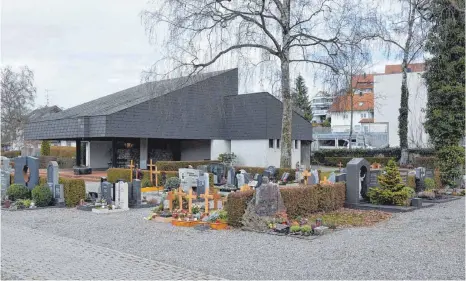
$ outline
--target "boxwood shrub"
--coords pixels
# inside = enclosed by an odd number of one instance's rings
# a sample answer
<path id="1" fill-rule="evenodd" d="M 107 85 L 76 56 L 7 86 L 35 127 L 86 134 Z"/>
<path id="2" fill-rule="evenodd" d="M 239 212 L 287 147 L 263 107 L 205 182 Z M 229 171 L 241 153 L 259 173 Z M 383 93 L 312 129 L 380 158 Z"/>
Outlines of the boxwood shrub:
<path id="1" fill-rule="evenodd" d="M 242 218 L 245 212 L 248 203 L 252 198 L 254 194 L 254 190 L 249 191 L 235 192 L 230 193 L 227 198 L 227 201 L 225 205 L 225 209 L 228 215 L 228 224 L 234 227 L 242 227 Z"/>
<path id="2" fill-rule="evenodd" d="M 80 179 L 69 178 L 59 177 L 59 184 L 64 184 L 64 195 L 65 203 L 67 207 L 74 207 L 78 204 L 80 200 L 86 198 L 86 191 L 85 184 L 84 180 Z M 40 177 L 39 185 L 47 185 L 45 177 Z"/>
<path id="3" fill-rule="evenodd" d="M 32 199 L 35 203 L 36 206 L 40 207 L 44 207 L 50 205 L 52 202 L 52 193 L 49 187 L 47 186 L 36 186 L 32 191 Z"/>
<path id="4" fill-rule="evenodd" d="M 180 168 L 185 168 L 189 166 L 190 165 L 194 168 L 201 165 L 208 165 L 214 163 L 219 163 L 219 161 L 215 160 L 206 160 L 204 161 L 157 161 L 155 164 L 157 165 L 157 169 L 160 171 L 174 171 L 178 172 L 179 167 Z"/>
<path id="5" fill-rule="evenodd" d="M 7 189 L 6 194 L 7 195 L 8 195 L 9 200 L 14 201 L 20 199 L 31 199 L 31 193 L 29 189 L 25 186 L 20 184 L 13 184 Z"/>

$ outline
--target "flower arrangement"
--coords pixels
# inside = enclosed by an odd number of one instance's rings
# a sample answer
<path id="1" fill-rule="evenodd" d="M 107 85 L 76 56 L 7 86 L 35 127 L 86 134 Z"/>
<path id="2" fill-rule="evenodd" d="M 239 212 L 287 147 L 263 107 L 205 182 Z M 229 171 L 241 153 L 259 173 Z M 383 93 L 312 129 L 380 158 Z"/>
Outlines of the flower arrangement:
<path id="1" fill-rule="evenodd" d="M 200 213 L 201 208 L 199 208 L 201 207 L 197 205 L 193 205 L 192 208 L 191 212 L 192 214 L 196 214 Z"/>
<path id="2" fill-rule="evenodd" d="M 176 209 L 172 212 L 172 217 L 175 219 L 177 219 L 181 220 L 187 217 L 188 213 L 187 210 L 184 210 Z"/>

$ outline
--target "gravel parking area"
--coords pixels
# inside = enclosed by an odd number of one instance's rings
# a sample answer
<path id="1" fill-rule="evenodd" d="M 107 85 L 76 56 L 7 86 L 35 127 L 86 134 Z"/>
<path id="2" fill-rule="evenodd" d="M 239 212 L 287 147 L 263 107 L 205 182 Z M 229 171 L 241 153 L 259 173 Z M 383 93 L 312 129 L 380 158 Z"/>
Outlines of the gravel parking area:
<path id="1" fill-rule="evenodd" d="M 41 239 L 56 241 L 62 251 L 93 252 L 106 251 L 117 254 L 116 261 L 126 260 L 125 255 L 131 256 L 123 266 L 134 269 L 121 272 L 121 279 L 144 279 L 146 275 L 136 275 L 135 270 L 139 268 L 136 257 L 153 266 L 151 262 L 175 271 L 190 270 L 194 273 L 191 278 L 201 278 L 205 275 L 228 279 L 438 279 L 465 280 L 465 198 L 408 213 L 395 214 L 392 219 L 372 227 L 345 229 L 310 241 L 299 239 L 233 230 L 229 231 L 200 231 L 189 228 L 175 228 L 170 225 L 143 220 L 149 210 L 140 209 L 118 214 L 102 215 L 71 209 L 49 209 L 33 211 L 2 212 L 2 264 L 14 259 L 19 259 L 18 255 L 24 255 L 25 269 L 29 266 L 34 268 L 36 259 L 29 259 L 27 255 L 41 255 L 42 260 L 53 260 L 59 269 L 61 261 L 69 267 L 90 263 L 80 259 L 63 261 L 52 256 L 53 251 L 38 253 L 30 248 L 29 240 L 37 242 Z M 101 272 L 86 279 L 110 279 L 106 269 L 111 270 L 111 266 L 106 265 Z M 155 270 L 151 279 L 163 278 L 169 275 L 160 275 Z M 14 246 L 5 244 L 14 239 L 20 240 Z M 2 272 L 2 276 L 19 276 L 10 272 Z M 190 278 L 180 273 L 178 278 Z M 63 276 L 58 279 L 68 279 L 73 277 Z M 15 229 L 21 235 L 15 236 Z M 26 239 L 28 243 L 18 243 Z M 53 243 L 47 247 L 55 247 Z M 67 248 L 68 244 L 74 247 Z"/>

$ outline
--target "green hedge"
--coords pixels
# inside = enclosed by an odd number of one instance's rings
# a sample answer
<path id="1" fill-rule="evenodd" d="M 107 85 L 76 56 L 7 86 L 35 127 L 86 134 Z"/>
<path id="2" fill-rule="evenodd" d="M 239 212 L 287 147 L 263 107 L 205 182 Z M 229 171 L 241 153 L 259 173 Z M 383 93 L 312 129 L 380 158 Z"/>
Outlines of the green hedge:
<path id="1" fill-rule="evenodd" d="M 131 181 L 130 180 L 130 171 L 129 169 L 119 168 L 111 168 L 107 170 L 107 180 L 110 182 L 115 182 L 119 179 L 121 179 L 127 182 Z M 163 171 L 166 175 L 167 179 L 171 177 L 178 177 L 178 171 Z M 209 173 L 209 184 L 211 187 L 214 186 L 213 181 L 213 174 Z M 157 186 L 162 186 L 162 175 L 158 174 L 157 180 L 158 180 Z M 145 170 L 142 171 L 143 175 L 143 179 L 148 178 L 149 178 L 149 171 Z"/>
<path id="2" fill-rule="evenodd" d="M 80 179 L 67 178 L 59 177 L 59 184 L 64 184 L 64 193 L 65 203 L 67 207 L 74 207 L 79 204 L 79 201 L 86 198 L 86 193 L 85 184 L 84 180 Z M 47 185 L 46 178 L 40 176 L 39 185 Z"/>
<path id="3" fill-rule="evenodd" d="M 345 183 L 338 183 L 334 184 L 328 184 L 299 187 L 286 187 L 280 188 L 280 190 L 289 218 L 295 218 L 299 216 L 306 216 L 312 213 L 318 212 L 335 210 L 343 207 L 346 196 L 346 187 Z M 228 224 L 234 227 L 239 227 L 243 224 L 241 222 L 248 203 L 253 197 L 254 191 L 245 191 L 243 192 L 233 192 L 228 195 L 225 209 L 228 214 Z"/>
<path id="4" fill-rule="evenodd" d="M 401 148 L 384 148 L 382 149 L 350 149 L 352 150 L 344 149 L 337 149 L 323 150 L 314 152 L 313 159 L 313 163 L 319 163 L 324 164 L 326 158 L 331 157 L 367 158 L 383 156 L 389 158 L 393 158 L 398 161 L 401 156 Z M 418 154 L 423 157 L 430 157 L 435 155 L 435 150 L 431 149 L 410 149 L 407 151 L 411 154 Z"/>
<path id="5" fill-rule="evenodd" d="M 355 157 L 326 157 L 325 160 L 324 165 L 337 167 L 341 161 L 343 166 L 341 167 L 346 167 L 347 163 L 353 159 Z M 394 161 L 394 158 L 380 157 L 364 157 L 370 164 L 377 163 L 382 164 L 383 166 L 387 165 L 388 162 L 393 159 Z"/>
<path id="6" fill-rule="evenodd" d="M 424 167 L 434 169 L 437 167 L 437 157 L 431 156 L 425 157 L 427 156 L 422 156 L 420 157 L 415 157 L 414 159 L 414 163 L 413 163 L 415 167 Z"/>
<path id="7" fill-rule="evenodd" d="M 17 157 L 21 155 L 21 151 L 3 151 L 1 152 L 1 156 L 3 156 L 9 158 L 13 158 Z"/>
<path id="8" fill-rule="evenodd" d="M 189 166 L 190 165 L 194 168 L 201 165 L 208 165 L 214 163 L 219 163 L 219 161 L 215 160 L 207 160 L 203 161 L 158 161 L 155 163 L 157 166 L 158 171 L 175 171 L 177 172 L 179 168 L 185 168 Z"/>
<path id="9" fill-rule="evenodd" d="M 265 169 L 266 168 L 260 167 L 259 167 L 239 166 L 235 166 L 235 169 L 238 170 L 243 169 L 247 172 L 253 175 L 257 173 L 259 174 L 262 174 Z M 277 168 L 278 177 L 281 178 L 284 173 L 287 172 L 289 173 L 288 181 L 294 181 L 295 179 L 295 169 L 279 168 Z"/>

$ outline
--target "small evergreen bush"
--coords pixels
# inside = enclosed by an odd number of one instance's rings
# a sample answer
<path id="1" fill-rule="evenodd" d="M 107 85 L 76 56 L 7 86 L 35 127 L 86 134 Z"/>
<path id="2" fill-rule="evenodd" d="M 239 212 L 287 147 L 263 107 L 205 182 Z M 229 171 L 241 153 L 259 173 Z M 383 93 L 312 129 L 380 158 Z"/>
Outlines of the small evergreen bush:
<path id="1" fill-rule="evenodd" d="M 30 199 L 31 197 L 31 193 L 29 189 L 25 186 L 20 184 L 12 184 L 7 190 L 6 195 L 8 195 L 9 200 L 14 201 L 20 199 Z"/>
<path id="2" fill-rule="evenodd" d="M 49 187 L 47 186 L 36 186 L 32 191 L 32 198 L 36 205 L 36 206 L 40 207 L 44 207 L 50 205 L 52 201 L 52 193 Z"/>
<path id="3" fill-rule="evenodd" d="M 427 191 L 428 191 L 432 190 L 436 188 L 436 184 L 434 179 L 429 178 L 425 178 L 424 181 L 425 186 Z"/>
<path id="4" fill-rule="evenodd" d="M 173 189 L 177 189 L 180 185 L 181 182 L 179 178 L 177 177 L 171 177 L 169 178 L 168 178 L 165 185 L 165 189 L 171 190 Z"/>

